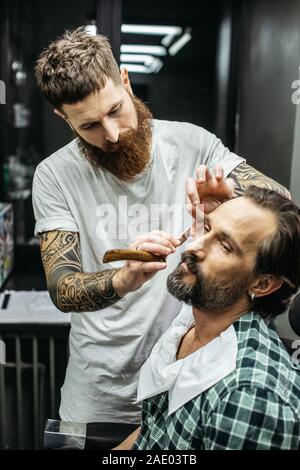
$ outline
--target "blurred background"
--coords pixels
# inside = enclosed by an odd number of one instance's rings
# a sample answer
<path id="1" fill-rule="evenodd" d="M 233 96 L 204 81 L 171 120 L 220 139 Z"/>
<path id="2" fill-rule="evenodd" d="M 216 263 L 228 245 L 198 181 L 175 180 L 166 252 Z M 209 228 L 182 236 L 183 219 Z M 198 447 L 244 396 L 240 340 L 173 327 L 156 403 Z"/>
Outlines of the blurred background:
<path id="1" fill-rule="evenodd" d="M 48 44 L 68 29 L 83 25 L 92 32 L 104 34 L 110 39 L 116 59 L 128 69 L 134 93 L 148 103 L 156 118 L 191 122 L 212 131 L 233 151 L 246 158 L 248 163 L 289 188 L 296 202 L 300 204 L 300 117 L 297 99 L 300 59 L 300 2 L 296 0 L 184 0 L 145 1 L 133 0 L 26 0 L 1 0 L 0 7 L 0 284 L 0 340 L 6 344 L 6 365 L 0 365 L 0 448 L 42 448 L 44 419 L 58 417 L 59 396 L 68 354 L 67 341 L 69 322 L 67 317 L 54 311 L 45 293 L 46 286 L 40 259 L 38 241 L 33 235 L 34 223 L 31 201 L 32 178 L 36 164 L 73 139 L 70 130 L 41 97 L 35 85 L 33 69 L 36 58 Z M 278 322 L 279 331 L 285 337 L 296 338 L 285 314 Z"/>

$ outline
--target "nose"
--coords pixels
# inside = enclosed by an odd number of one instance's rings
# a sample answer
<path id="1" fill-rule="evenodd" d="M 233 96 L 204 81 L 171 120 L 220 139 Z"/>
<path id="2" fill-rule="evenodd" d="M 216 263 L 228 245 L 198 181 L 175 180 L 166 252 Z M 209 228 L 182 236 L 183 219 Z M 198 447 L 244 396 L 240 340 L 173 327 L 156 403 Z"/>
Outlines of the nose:
<path id="1" fill-rule="evenodd" d="M 119 138 L 119 130 L 116 124 L 112 122 L 106 122 L 105 125 L 103 125 L 105 133 L 105 140 L 114 143 L 118 142 Z"/>
<path id="2" fill-rule="evenodd" d="M 201 261 L 205 259 L 211 243 L 210 237 L 210 233 L 206 233 L 208 234 L 202 234 L 195 237 L 192 242 L 187 245 L 186 250 L 186 251 L 191 253 L 192 252 L 196 254 L 198 259 Z"/>
<path id="3" fill-rule="evenodd" d="M 187 246 L 187 251 L 191 251 L 196 252 L 200 250 L 203 250 L 204 244 L 204 237 L 202 236 L 196 236 Z"/>

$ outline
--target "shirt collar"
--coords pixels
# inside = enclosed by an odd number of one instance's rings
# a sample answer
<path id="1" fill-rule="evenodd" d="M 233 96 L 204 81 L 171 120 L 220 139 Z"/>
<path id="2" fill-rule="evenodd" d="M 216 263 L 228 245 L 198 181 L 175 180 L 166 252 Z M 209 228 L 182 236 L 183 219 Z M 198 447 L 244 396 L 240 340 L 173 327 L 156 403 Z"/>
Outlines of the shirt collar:
<path id="1" fill-rule="evenodd" d="M 168 415 L 173 413 L 186 403 L 218 382 L 236 368 L 237 348 L 237 336 L 232 324 L 226 330 L 203 347 L 181 360 L 176 360 L 176 355 L 181 339 L 194 324 L 194 320 L 191 306 L 183 305 L 182 309 L 170 327 L 154 347 L 150 356 L 141 369 L 138 387 L 138 402 L 168 390 L 169 406 Z"/>

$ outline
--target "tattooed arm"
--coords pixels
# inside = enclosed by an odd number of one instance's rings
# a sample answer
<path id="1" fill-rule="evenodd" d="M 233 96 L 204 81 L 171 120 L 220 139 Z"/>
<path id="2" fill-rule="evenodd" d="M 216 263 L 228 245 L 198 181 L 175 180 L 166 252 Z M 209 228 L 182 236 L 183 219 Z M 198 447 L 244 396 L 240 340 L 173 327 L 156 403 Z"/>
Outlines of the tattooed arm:
<path id="1" fill-rule="evenodd" d="M 58 309 L 64 312 L 75 311 L 79 312 L 84 311 L 94 311 L 108 307 L 118 301 L 120 297 L 113 286 L 112 280 L 119 269 L 111 269 L 96 273 L 83 273 L 82 269 L 79 239 L 79 235 L 74 232 L 52 231 L 42 233 L 40 243 L 42 260 L 45 272 L 48 290 L 53 302 Z"/>
<path id="2" fill-rule="evenodd" d="M 166 268 L 166 262 L 151 262 L 127 261 L 121 269 L 110 269 L 94 273 L 83 273 L 82 267 L 78 232 L 52 231 L 42 233 L 40 243 L 42 260 L 45 272 L 48 289 L 52 300 L 58 309 L 64 312 L 74 311 L 81 312 L 94 311 L 105 308 L 115 303 L 128 293 L 138 289 L 159 271 Z M 130 247 L 134 249 L 138 248 L 154 254 L 166 256 L 175 250 L 176 242 L 171 236 L 161 231 L 153 231 L 137 238 Z"/>
<path id="3" fill-rule="evenodd" d="M 274 190 L 286 197 L 291 199 L 291 195 L 287 189 L 272 179 L 266 176 L 249 165 L 247 163 L 243 162 L 236 167 L 229 175 L 228 178 L 232 178 L 235 183 L 235 194 L 240 196 L 245 192 L 247 188 L 253 185 L 264 188 Z"/>

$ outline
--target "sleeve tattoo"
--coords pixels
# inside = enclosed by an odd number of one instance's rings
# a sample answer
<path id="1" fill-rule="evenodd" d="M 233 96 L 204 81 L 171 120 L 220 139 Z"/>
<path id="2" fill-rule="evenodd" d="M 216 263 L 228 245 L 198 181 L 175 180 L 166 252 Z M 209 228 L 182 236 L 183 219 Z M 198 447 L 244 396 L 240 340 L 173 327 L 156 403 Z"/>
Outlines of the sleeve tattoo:
<path id="1" fill-rule="evenodd" d="M 249 187 L 253 185 L 264 188 L 274 190 L 291 200 L 291 196 L 289 192 L 286 188 L 270 178 L 261 173 L 254 168 L 247 164 L 248 163 L 243 162 L 236 167 L 230 174 L 229 177 L 233 179 L 236 185 L 235 192 L 240 197 Z"/>
<path id="2" fill-rule="evenodd" d="M 64 312 L 77 311 L 75 312 L 94 311 L 105 308 L 117 302 L 120 298 L 117 293 L 112 284 L 112 280 L 118 269 L 110 269 L 95 273 L 83 273 L 81 259 L 79 239 L 79 235 L 74 232 L 52 231 L 54 232 L 46 232 L 41 235 L 41 254 L 47 282 L 49 293 L 53 302 L 57 308 Z"/>

